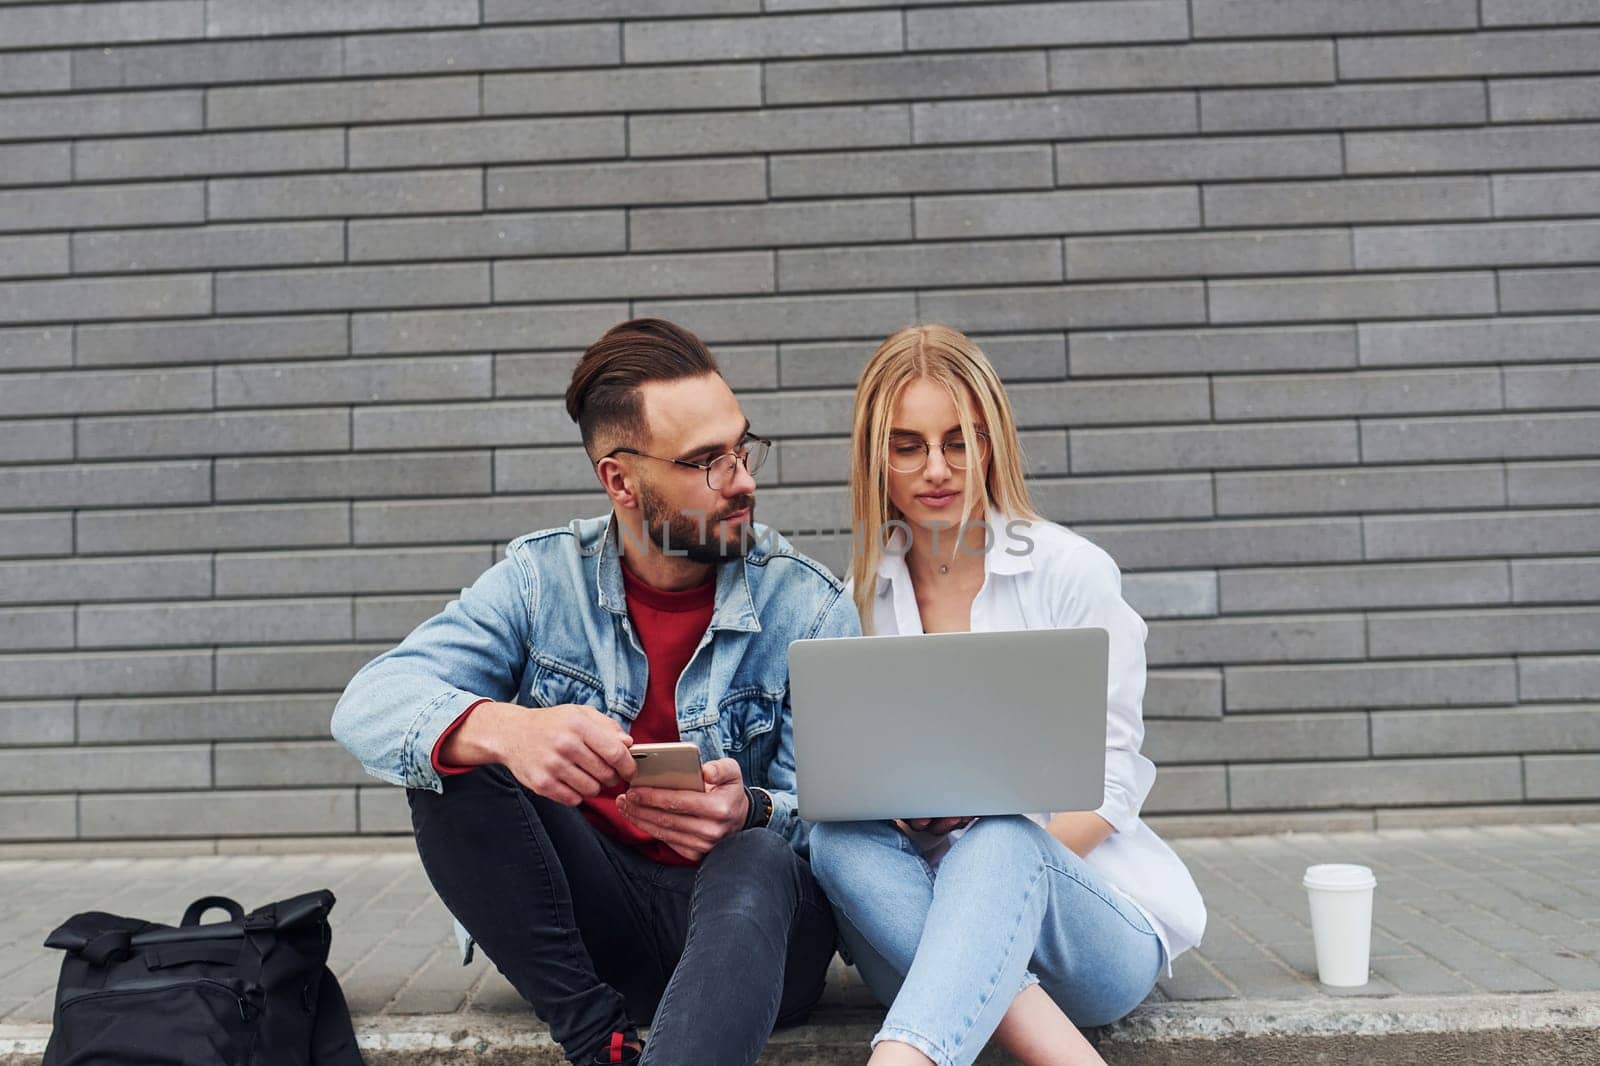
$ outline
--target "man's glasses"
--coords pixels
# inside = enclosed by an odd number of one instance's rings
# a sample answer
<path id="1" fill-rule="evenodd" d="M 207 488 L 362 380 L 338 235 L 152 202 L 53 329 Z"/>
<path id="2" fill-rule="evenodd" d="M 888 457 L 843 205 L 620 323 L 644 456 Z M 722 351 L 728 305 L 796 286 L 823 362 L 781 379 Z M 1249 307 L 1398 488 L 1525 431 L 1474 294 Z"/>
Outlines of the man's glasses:
<path id="1" fill-rule="evenodd" d="M 733 477 L 736 464 L 742 464 L 753 478 L 762 467 L 772 446 L 772 440 L 751 436 L 744 439 L 735 450 L 717 456 L 706 462 L 696 462 L 689 460 L 655 456 L 631 448 L 621 447 L 614 449 L 601 459 L 620 454 L 628 454 L 701 470 L 705 473 L 707 486 L 713 491 L 721 491 Z"/>
<path id="2" fill-rule="evenodd" d="M 891 470 L 903 474 L 915 474 L 925 468 L 933 448 L 939 448 L 946 465 L 953 470 L 964 471 L 974 463 L 982 463 L 987 456 L 988 436 L 979 430 L 971 443 L 959 435 L 950 436 L 941 442 L 931 442 L 915 436 L 892 436 L 889 446 L 888 463 Z"/>

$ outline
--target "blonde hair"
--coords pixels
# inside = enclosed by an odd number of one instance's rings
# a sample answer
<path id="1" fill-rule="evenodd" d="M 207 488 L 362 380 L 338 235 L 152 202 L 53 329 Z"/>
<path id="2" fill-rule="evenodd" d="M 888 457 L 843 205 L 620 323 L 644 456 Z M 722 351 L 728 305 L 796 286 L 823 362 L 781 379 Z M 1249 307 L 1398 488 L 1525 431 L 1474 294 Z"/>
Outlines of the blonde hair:
<path id="1" fill-rule="evenodd" d="M 964 438 L 974 441 L 977 425 L 984 425 L 990 444 L 988 462 L 969 470 L 961 522 L 971 521 L 981 502 L 1014 518 L 1039 519 L 1026 487 L 1015 420 L 1001 380 L 983 351 L 961 331 L 943 325 L 927 324 L 903 328 L 886 339 L 869 359 L 857 384 L 852 428 L 850 493 L 854 536 L 851 569 L 854 597 L 864 632 L 871 632 L 872 608 L 888 522 L 904 519 L 889 500 L 887 454 L 894 409 L 905 387 L 923 377 L 945 388 L 955 404 Z"/>

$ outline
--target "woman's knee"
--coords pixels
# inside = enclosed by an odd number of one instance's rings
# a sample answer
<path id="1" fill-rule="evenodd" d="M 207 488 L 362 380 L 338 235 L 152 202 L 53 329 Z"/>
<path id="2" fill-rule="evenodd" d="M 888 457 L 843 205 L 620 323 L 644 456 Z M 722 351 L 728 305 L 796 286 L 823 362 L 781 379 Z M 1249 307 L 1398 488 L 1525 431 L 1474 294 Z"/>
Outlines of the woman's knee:
<path id="1" fill-rule="evenodd" d="M 989 869 L 1008 868 L 1037 864 L 1042 860 L 1050 839 L 1048 833 L 1028 818 L 1018 815 L 980 818 L 956 840 L 942 862 L 943 868 L 958 867 L 970 863 Z"/>
<path id="2" fill-rule="evenodd" d="M 898 849 L 901 833 L 889 822 L 829 822 L 813 824 L 810 833 L 809 853 L 812 870 L 818 881 L 831 896 L 844 889 L 853 875 L 858 875 L 880 861 L 883 849 Z"/>
<path id="3" fill-rule="evenodd" d="M 1044 831 L 1034 822 L 1023 815 L 1005 815 L 980 818 L 964 832 L 958 843 L 980 842 L 989 846 L 1016 847 L 1038 849 L 1038 835 Z"/>
<path id="4" fill-rule="evenodd" d="M 808 836 L 808 854 L 813 874 L 826 889 L 839 867 L 841 850 L 848 846 L 843 835 L 838 830 L 838 823 L 819 823 L 810 828 Z"/>

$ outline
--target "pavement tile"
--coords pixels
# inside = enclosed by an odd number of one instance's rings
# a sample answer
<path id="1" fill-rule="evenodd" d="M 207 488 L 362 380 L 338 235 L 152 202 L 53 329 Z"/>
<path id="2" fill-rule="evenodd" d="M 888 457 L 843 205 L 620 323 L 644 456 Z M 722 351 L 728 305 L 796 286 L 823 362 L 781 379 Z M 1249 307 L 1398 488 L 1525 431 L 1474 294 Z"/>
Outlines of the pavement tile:
<path id="1" fill-rule="evenodd" d="M 1484 952 L 1474 944 L 1467 948 L 1458 948 L 1445 941 L 1429 941 L 1428 951 L 1443 963 L 1490 992 L 1511 993 L 1543 992 L 1556 990 L 1559 986 L 1556 982 L 1506 957 Z"/>
<path id="2" fill-rule="evenodd" d="M 486 959 L 478 958 L 464 968 L 452 941 L 447 947 L 436 950 L 394 997 L 388 1011 L 398 1014 L 441 1014 L 457 1012 L 465 1003 L 472 983 L 488 965 Z"/>
<path id="3" fill-rule="evenodd" d="M 1246 936 L 1227 920 L 1214 918 L 1207 923 L 1202 945 L 1198 950 L 1209 960 L 1244 960 L 1261 958 L 1266 950 L 1259 944 Z"/>
<path id="4" fill-rule="evenodd" d="M 7 1021 L 21 1023 L 47 1023 L 52 1019 L 55 993 L 53 978 L 49 987 L 31 997 L 21 1004 Z"/>
<path id="5" fill-rule="evenodd" d="M 1315 950 L 1313 940 L 1309 937 L 1302 941 L 1280 942 L 1273 944 L 1272 956 L 1276 960 L 1302 976 L 1315 977 L 1316 973 Z"/>
<path id="6" fill-rule="evenodd" d="M 1600 956 L 1600 928 L 1595 928 L 1588 932 L 1578 935 L 1561 939 L 1560 946 L 1565 949 L 1582 954 L 1594 956 Z"/>
<path id="7" fill-rule="evenodd" d="M 1282 913 L 1264 910 L 1236 915 L 1234 919 L 1245 934 L 1259 942 L 1295 942 L 1310 935 L 1309 921 L 1304 922 L 1298 921 Z"/>
<path id="8" fill-rule="evenodd" d="M 1560 988 L 1573 991 L 1600 991 L 1600 962 L 1569 952 L 1550 951 L 1539 954 L 1521 954 L 1514 956 L 1516 962 L 1549 979 Z"/>
<path id="9" fill-rule="evenodd" d="M 1549 949 L 1551 945 L 1545 938 L 1520 926 L 1486 916 L 1486 920 L 1447 923 L 1459 932 L 1483 943 L 1497 951 L 1507 953 L 1538 953 Z"/>
<path id="10" fill-rule="evenodd" d="M 497 970 L 486 974 L 469 993 L 468 1003 L 471 1009 L 492 1013 L 512 1014 L 529 1012 L 529 1006 Z"/>
<path id="11" fill-rule="evenodd" d="M 1170 999 L 1175 1001 L 1231 999 L 1238 995 L 1238 990 L 1224 980 L 1215 968 L 1193 954 L 1189 952 L 1174 961 L 1172 977 L 1163 977 L 1158 982 L 1158 987 Z"/>
<path id="12" fill-rule="evenodd" d="M 1219 974 L 1245 998 L 1287 999 L 1292 998 L 1305 998 L 1316 994 L 1317 986 L 1303 975 L 1297 973 L 1282 963 L 1270 960 L 1261 962 L 1249 961 L 1231 961 L 1216 964 Z"/>
<path id="13" fill-rule="evenodd" d="M 1507 911 L 1508 919 L 1513 920 L 1520 926 L 1550 937 L 1562 937 L 1579 935 L 1588 930 L 1586 922 L 1561 910 L 1555 910 L 1550 903 L 1541 903 L 1537 906 L 1523 906 L 1514 911 Z"/>
<path id="14" fill-rule="evenodd" d="M 1375 975 L 1380 975 L 1401 992 L 1415 994 L 1448 994 L 1478 992 L 1479 988 L 1460 975 L 1448 969 L 1435 960 L 1419 956 L 1374 959 L 1372 966 Z"/>
<path id="15" fill-rule="evenodd" d="M 1399 990 L 1391 982 L 1373 972 L 1366 985 L 1350 988 L 1338 988 L 1320 985 L 1316 986 L 1325 994 L 1337 998 L 1378 998 L 1395 995 Z"/>
<path id="16" fill-rule="evenodd" d="M 1398 994 L 1447 995 L 1477 992 L 1600 991 L 1600 826 L 1506 826 L 1175 840 L 1174 846 L 1189 864 L 1207 901 L 1210 924 L 1202 947 L 1177 959 L 1172 978 L 1162 977 L 1151 1000 L 1381 998 Z M 204 894 L 232 895 L 248 907 L 326 885 L 337 894 L 331 962 L 357 1012 L 444 1013 L 465 1009 L 527 1015 L 529 1008 L 481 953 L 471 966 L 459 966 L 448 918 L 412 852 L 327 855 L 253 855 L 0 861 L 0 1021 L 47 1021 L 61 958 L 39 945 L 47 931 L 78 910 L 100 909 L 175 923 L 189 900 Z M 1361 990 L 1328 990 L 1317 984 L 1306 896 L 1299 881 L 1307 864 L 1348 860 L 1372 866 L 1379 882 L 1374 904 L 1373 978 Z M 871 1010 L 876 1004 L 854 970 L 836 961 L 822 1005 L 829 1010 Z"/>

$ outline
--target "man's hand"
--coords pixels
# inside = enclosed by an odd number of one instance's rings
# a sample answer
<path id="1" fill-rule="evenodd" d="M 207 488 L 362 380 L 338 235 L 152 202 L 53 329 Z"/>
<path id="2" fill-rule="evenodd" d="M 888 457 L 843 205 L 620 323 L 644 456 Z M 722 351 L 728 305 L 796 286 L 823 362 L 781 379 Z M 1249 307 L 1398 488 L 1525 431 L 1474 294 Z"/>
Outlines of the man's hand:
<path id="1" fill-rule="evenodd" d="M 608 788 L 621 787 L 633 778 L 636 766 L 629 752 L 632 739 L 619 724 L 591 706 L 569 704 L 546 708 L 530 708 L 504 703 L 490 703 L 477 706 L 440 750 L 440 760 L 453 765 L 504 764 L 521 783 L 539 795 L 572 807 Z"/>
<path id="2" fill-rule="evenodd" d="M 970 817 L 961 817 L 907 819 L 900 822 L 904 828 L 940 836 L 945 835 L 956 829 L 964 829 L 977 819 Z"/>
<path id="3" fill-rule="evenodd" d="M 702 773 L 706 788 L 704 794 L 686 790 L 642 787 L 631 789 L 617 798 L 618 810 L 633 824 L 687 858 L 698 861 L 720 841 L 742 829 L 747 818 L 749 805 L 738 763 L 730 757 L 703 764 Z"/>

